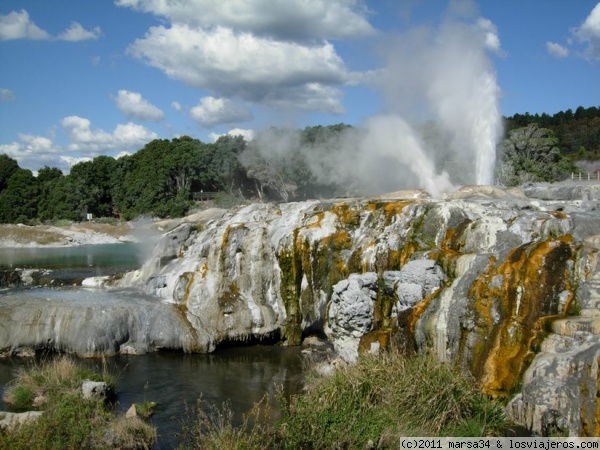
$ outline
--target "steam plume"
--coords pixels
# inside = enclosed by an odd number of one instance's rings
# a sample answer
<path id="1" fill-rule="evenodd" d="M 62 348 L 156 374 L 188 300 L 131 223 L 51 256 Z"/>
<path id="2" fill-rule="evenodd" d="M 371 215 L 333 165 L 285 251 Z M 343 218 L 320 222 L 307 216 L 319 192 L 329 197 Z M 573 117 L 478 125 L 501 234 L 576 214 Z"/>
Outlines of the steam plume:
<path id="1" fill-rule="evenodd" d="M 496 146 L 502 134 L 501 119 L 498 103 L 499 91 L 494 70 L 487 52 L 501 53 L 499 40 L 494 25 L 485 19 L 466 22 L 460 18 L 448 18 L 438 28 L 426 27 L 416 28 L 396 37 L 386 36 L 386 44 L 379 47 L 386 66 L 373 76 L 373 85 L 380 90 L 385 101 L 385 110 L 381 115 L 369 118 L 360 127 L 336 134 L 328 141 L 299 150 L 315 178 L 322 183 L 334 183 L 345 186 L 348 194 L 369 195 L 409 188 L 423 188 L 435 197 L 452 189 L 454 184 L 493 184 Z M 287 146 L 271 135 L 261 143 L 260 135 L 257 143 L 264 158 L 281 158 L 284 154 L 281 149 Z"/>

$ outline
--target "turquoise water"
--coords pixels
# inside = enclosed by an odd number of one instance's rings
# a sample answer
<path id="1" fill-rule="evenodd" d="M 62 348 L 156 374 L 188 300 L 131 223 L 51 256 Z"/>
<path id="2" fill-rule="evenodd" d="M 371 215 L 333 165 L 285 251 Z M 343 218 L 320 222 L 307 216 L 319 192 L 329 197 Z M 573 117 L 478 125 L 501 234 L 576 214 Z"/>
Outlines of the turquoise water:
<path id="1" fill-rule="evenodd" d="M 122 244 L 108 244 L 53 248 L 0 248 L 0 269 L 25 268 L 66 269 L 93 268 L 128 271 L 138 268 L 142 265 L 142 246 L 132 243 L 124 243 Z"/>

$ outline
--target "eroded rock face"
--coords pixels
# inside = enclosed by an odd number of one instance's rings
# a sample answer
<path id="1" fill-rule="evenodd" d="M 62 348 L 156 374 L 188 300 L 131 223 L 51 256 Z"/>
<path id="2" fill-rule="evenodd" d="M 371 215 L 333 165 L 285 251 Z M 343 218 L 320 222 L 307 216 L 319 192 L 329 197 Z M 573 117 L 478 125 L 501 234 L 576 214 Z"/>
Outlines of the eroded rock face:
<path id="1" fill-rule="evenodd" d="M 210 342 L 192 328 L 175 306 L 161 302 L 155 298 L 145 297 L 122 291 L 110 293 L 89 293 L 83 290 L 64 292 L 51 290 L 38 289 L 23 293 L 0 296 L 0 339 L 2 354 L 20 354 L 25 349 L 44 349 L 53 351 L 74 353 L 82 357 L 92 357 L 122 353 L 141 354 L 162 349 L 179 349 L 204 352 L 212 350 Z"/>
<path id="2" fill-rule="evenodd" d="M 597 380 L 594 344 L 600 325 L 592 314 L 577 325 L 579 334 L 588 333 L 585 341 L 574 341 L 572 357 L 583 369 L 557 373 L 556 390 L 538 389 L 553 372 L 540 367 L 559 367 L 567 354 L 543 345 L 550 334 L 576 339 L 563 320 L 597 306 L 587 301 L 596 296 L 595 280 L 599 272 L 596 262 L 600 240 L 600 221 L 594 192 L 561 185 L 544 197 L 543 190 L 504 190 L 497 187 L 468 186 L 442 200 L 420 195 L 391 195 L 375 199 L 350 199 L 279 204 L 255 204 L 194 223 L 183 223 L 164 235 L 148 262 L 139 270 L 125 275 L 120 282 L 122 286 L 137 287 L 169 304 L 178 314 L 179 324 L 163 309 L 160 326 L 131 326 L 132 317 L 146 317 L 142 311 L 128 311 L 128 326 L 116 325 L 128 338 L 93 338 L 94 348 L 111 349 L 118 340 L 119 351 L 159 341 L 186 351 L 210 351 L 223 342 L 278 335 L 285 344 L 299 345 L 305 335 L 326 333 L 342 356 L 352 361 L 359 352 L 401 340 L 404 347 L 419 352 L 430 352 L 478 378 L 486 394 L 511 397 L 525 372 L 521 404 L 515 401 L 511 415 L 538 432 L 556 422 L 566 421 L 568 429 L 596 435 L 599 427 L 581 411 L 592 411 L 598 400 L 591 394 L 584 403 L 557 395 L 585 374 L 588 392 Z M 71 339 L 66 344 L 85 353 L 90 347 Z M 552 412 L 561 408 L 574 412 L 562 418 Z M 38 329 L 47 330 L 51 319 L 40 319 Z M 47 335 L 31 328 L 27 334 L 45 339 Z M 7 342 L 0 323 L 0 348 Z M 11 323 L 28 319 L 15 313 Z M 110 321 L 121 325 L 125 321 L 111 316 Z M 585 343 L 593 348 L 583 352 Z"/>
<path id="3" fill-rule="evenodd" d="M 160 269 L 150 264 L 125 279 L 182 306 L 192 327 L 204 330 L 216 342 L 278 331 L 289 344 L 299 344 L 303 333 L 324 330 L 338 351 L 350 361 L 374 343 L 382 344 L 399 329 L 410 347 L 422 352 L 429 351 L 479 378 L 486 393 L 510 397 L 531 360 L 545 354 L 540 345 L 548 334 L 546 323 L 572 311 L 596 270 L 589 262 L 596 257 L 600 222 L 594 208 L 595 193 L 577 199 L 578 188 L 556 188 L 545 201 L 538 190 L 534 199 L 528 198 L 525 191 L 469 186 L 441 201 L 424 197 L 364 199 L 272 205 L 252 205 L 203 225 L 203 230 L 179 240 L 183 254 Z M 549 400 L 548 408 L 513 416 L 541 433 L 553 414 L 543 412 L 561 407 L 549 392 L 536 393 Z M 576 430 L 576 413 L 566 419 L 571 430 Z M 581 374 L 564 373 L 566 385 Z M 581 405 L 572 404 L 573 411 L 581 411 Z M 587 379 L 595 381 L 593 370 Z"/>

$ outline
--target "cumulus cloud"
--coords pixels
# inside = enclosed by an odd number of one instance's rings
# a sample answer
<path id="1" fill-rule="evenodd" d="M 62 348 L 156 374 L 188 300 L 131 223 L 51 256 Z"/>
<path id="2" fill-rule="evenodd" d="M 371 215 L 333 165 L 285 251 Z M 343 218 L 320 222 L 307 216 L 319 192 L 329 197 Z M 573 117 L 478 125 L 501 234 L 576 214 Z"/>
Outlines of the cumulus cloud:
<path id="1" fill-rule="evenodd" d="M 549 54 L 550 54 L 555 57 L 560 58 L 565 58 L 569 56 L 569 49 L 564 46 L 560 44 L 553 42 L 548 41 L 547 43 L 546 41 L 546 48 Z"/>
<path id="2" fill-rule="evenodd" d="M 69 116 L 62 119 L 61 124 L 67 132 L 71 140 L 68 149 L 72 151 L 79 151 L 88 152 L 94 155 L 99 152 L 105 154 L 123 148 L 139 148 L 157 137 L 155 133 L 140 125 L 136 124 L 130 122 L 126 124 L 119 124 L 112 133 L 107 132 L 101 129 L 92 129 L 91 123 L 88 119 L 77 116 Z"/>
<path id="3" fill-rule="evenodd" d="M 573 30 L 573 33 L 578 40 L 586 45 L 587 47 L 585 51 L 584 56 L 589 59 L 600 59 L 600 2 L 593 9 L 589 15 L 581 25 Z"/>
<path id="4" fill-rule="evenodd" d="M 247 33 L 237 33 L 230 29 L 222 27 L 209 30 L 194 28 L 184 24 L 175 24 L 169 28 L 162 26 L 150 28 L 144 38 L 136 40 L 128 49 L 129 53 L 143 60 L 151 66 L 158 68 L 172 78 L 181 80 L 194 87 L 207 89 L 226 97 L 238 97 L 244 100 L 272 105 L 283 104 L 291 106 L 292 102 L 284 102 L 287 92 L 302 91 L 305 97 L 311 92 L 311 85 L 333 86 L 345 83 L 351 78 L 344 63 L 331 44 L 326 42 L 312 45 L 307 45 L 264 38 Z M 341 108 L 336 97 L 318 103 L 330 107 L 326 112 L 337 112 Z M 311 109 L 310 103 L 297 105 L 301 109 Z"/>
<path id="5" fill-rule="evenodd" d="M 117 108 L 127 117 L 141 120 L 158 122 L 164 119 L 164 112 L 143 98 L 141 94 L 139 93 L 126 90 L 119 90 L 116 99 Z"/>
<path id="6" fill-rule="evenodd" d="M 46 137 L 22 133 L 18 133 L 18 141 L 7 144 L 0 145 L 0 153 L 3 153 L 17 160 L 21 167 L 36 170 L 45 165 L 55 165 L 56 155 L 61 153 L 63 149 L 52 142 L 52 140 Z"/>
<path id="7" fill-rule="evenodd" d="M 14 93 L 10 90 L 5 88 L 0 88 L 0 101 L 10 101 L 15 99 Z"/>
<path id="8" fill-rule="evenodd" d="M 218 124 L 224 124 L 248 121 L 253 118 L 252 113 L 243 107 L 225 98 L 217 98 L 210 96 L 202 97 L 199 104 L 190 110 L 190 116 L 201 125 L 206 127 Z"/>
<path id="9" fill-rule="evenodd" d="M 69 168 L 79 163 L 91 161 L 94 158 L 88 157 L 82 157 L 66 156 L 62 156 L 61 155 L 60 160 L 64 162 L 68 167 Z"/>
<path id="10" fill-rule="evenodd" d="M 20 11 L 14 11 L 6 15 L 0 15 L 0 40 L 14 40 L 18 39 L 47 40 L 55 39 L 64 41 L 75 42 L 99 38 L 101 34 L 101 29 L 97 26 L 90 30 L 86 30 L 81 24 L 74 22 L 64 31 L 54 38 L 46 31 L 37 26 L 31 19 L 27 11 L 22 10 Z"/>
<path id="11" fill-rule="evenodd" d="M 241 136 L 248 142 L 252 141 L 255 138 L 256 134 L 253 129 L 245 129 L 235 128 L 230 130 L 224 134 L 213 133 L 209 133 L 209 137 L 213 143 L 217 141 L 219 137 L 227 135 L 232 136 Z"/>
<path id="12" fill-rule="evenodd" d="M 101 34 L 101 28 L 97 26 L 90 30 L 84 29 L 80 23 L 73 22 L 69 28 L 59 35 L 58 34 L 57 39 L 66 41 L 75 42 L 87 40 L 95 40 L 99 38 Z"/>
<path id="13" fill-rule="evenodd" d="M 343 39 L 373 34 L 374 30 L 367 20 L 368 11 L 359 0 L 230 0 L 226 2 L 210 0 L 190 0 L 183 2 L 174 2 L 166 0 L 117 0 L 116 5 L 127 7 L 165 17 L 174 23 L 184 24 L 193 27 L 211 28 L 219 25 L 264 36 L 269 36 L 286 40 Z"/>
<path id="14" fill-rule="evenodd" d="M 6 15 L 0 15 L 0 40 L 32 39 L 35 40 L 45 40 L 50 39 L 50 35 L 44 30 L 40 28 L 31 20 L 27 11 L 23 10 L 18 12 L 14 11 Z"/>
<path id="15" fill-rule="evenodd" d="M 174 101 L 171 103 L 171 107 L 176 111 L 180 112 L 182 109 L 180 102 Z"/>

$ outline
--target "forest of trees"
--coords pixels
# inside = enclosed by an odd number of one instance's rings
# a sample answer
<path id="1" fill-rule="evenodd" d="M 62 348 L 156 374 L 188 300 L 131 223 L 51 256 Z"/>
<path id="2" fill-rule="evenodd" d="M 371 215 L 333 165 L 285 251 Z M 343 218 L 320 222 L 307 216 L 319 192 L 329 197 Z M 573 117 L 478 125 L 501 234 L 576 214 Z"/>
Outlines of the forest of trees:
<path id="1" fill-rule="evenodd" d="M 574 112 L 570 109 L 559 112 L 551 116 L 547 114 L 516 114 L 511 117 L 506 118 L 505 123 L 506 132 L 536 124 L 541 128 L 550 130 L 558 140 L 558 147 L 562 155 L 571 157 L 575 159 L 600 159 L 600 107 L 578 107 Z"/>
<path id="2" fill-rule="evenodd" d="M 218 192 L 217 199 L 225 204 L 246 199 L 286 201 L 343 195 L 347 187 L 318 178 L 309 164 L 310 156 L 328 146 L 343 145 L 342 135 L 352 137 L 355 130 L 349 125 L 337 125 L 308 127 L 302 130 L 271 129 L 248 144 L 241 136 L 222 136 L 214 143 L 205 143 L 186 136 L 170 140 L 162 139 L 153 140 L 134 154 L 117 159 L 107 156 L 99 156 L 90 161 L 78 163 L 65 175 L 56 167 L 42 167 L 35 176 L 30 170 L 20 168 L 16 160 L 4 154 L 0 155 L 0 223 L 37 223 L 62 219 L 82 222 L 90 212 L 95 217 L 110 217 L 128 220 L 141 216 L 178 217 L 186 214 L 193 205 L 192 194 L 196 192 Z M 574 113 L 570 110 L 552 115 L 516 114 L 505 119 L 506 136 L 498 148 L 497 181 L 501 184 L 511 186 L 533 181 L 555 181 L 563 179 L 574 169 L 573 162 L 578 159 L 600 159 L 600 108 L 579 108 Z M 276 142 L 285 142 L 286 152 L 278 152 Z M 322 167 L 324 173 L 334 168 Z"/>
<path id="3" fill-rule="evenodd" d="M 207 143 L 185 136 L 171 140 L 161 139 L 153 140 L 136 153 L 116 159 L 101 155 L 92 160 L 75 164 L 67 175 L 55 167 L 42 167 L 36 177 L 30 170 L 19 167 L 17 161 L 4 154 L 0 155 L 0 223 L 26 223 L 52 221 L 62 219 L 82 222 L 90 213 L 95 217 L 112 217 L 127 220 L 142 216 L 165 217 L 179 217 L 187 213 L 193 204 L 192 197 L 193 192 L 215 192 L 224 204 L 249 198 L 285 201 L 313 197 L 319 192 L 330 192 L 333 196 L 334 190 L 317 182 L 311 175 L 301 152 L 293 152 L 297 157 L 266 160 L 255 144 L 249 144 L 240 136 L 222 136 L 214 143 Z M 348 128 L 347 124 L 325 127 L 310 127 L 293 134 L 297 147 L 310 147 L 310 143 L 326 139 L 332 133 Z"/>

